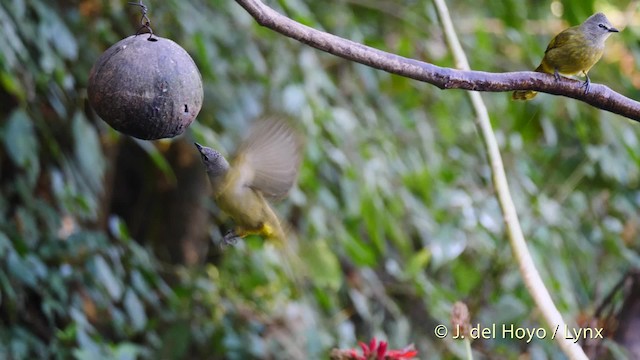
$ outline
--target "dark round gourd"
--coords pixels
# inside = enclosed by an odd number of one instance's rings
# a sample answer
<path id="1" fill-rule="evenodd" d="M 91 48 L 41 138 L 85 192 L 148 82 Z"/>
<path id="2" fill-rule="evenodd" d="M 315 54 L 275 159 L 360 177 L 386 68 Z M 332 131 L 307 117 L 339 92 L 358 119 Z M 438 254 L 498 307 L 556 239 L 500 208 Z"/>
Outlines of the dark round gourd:
<path id="1" fill-rule="evenodd" d="M 192 59 L 184 49 L 171 40 L 155 36 L 151 38 L 145 34 L 127 37 L 107 49 L 96 62 L 91 70 L 88 87 L 89 102 L 98 115 L 116 130 L 134 137 L 147 140 L 173 137 L 183 133 L 199 113 L 203 100 L 203 90 L 200 72 Z"/>

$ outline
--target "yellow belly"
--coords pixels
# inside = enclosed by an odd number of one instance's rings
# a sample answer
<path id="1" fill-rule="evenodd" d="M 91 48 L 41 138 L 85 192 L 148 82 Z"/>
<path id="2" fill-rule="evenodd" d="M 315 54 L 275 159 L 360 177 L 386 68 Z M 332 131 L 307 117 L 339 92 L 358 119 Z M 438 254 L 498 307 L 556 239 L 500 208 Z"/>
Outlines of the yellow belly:
<path id="1" fill-rule="evenodd" d="M 258 192 L 250 188 L 246 187 L 228 188 L 217 196 L 216 201 L 221 209 L 223 211 L 232 218 L 236 225 L 236 235 L 243 237 L 251 234 L 260 235 L 266 238 L 283 238 L 283 232 L 278 219 L 275 213 L 271 208 L 266 199 Z"/>
<path id="2" fill-rule="evenodd" d="M 560 74 L 568 76 L 586 73 L 590 70 L 593 65 L 599 61 L 603 53 L 603 48 L 598 46 L 572 46 L 570 47 L 565 46 L 557 48 L 550 49 L 545 55 L 540 66 L 544 72 L 553 74 L 557 70 Z"/>

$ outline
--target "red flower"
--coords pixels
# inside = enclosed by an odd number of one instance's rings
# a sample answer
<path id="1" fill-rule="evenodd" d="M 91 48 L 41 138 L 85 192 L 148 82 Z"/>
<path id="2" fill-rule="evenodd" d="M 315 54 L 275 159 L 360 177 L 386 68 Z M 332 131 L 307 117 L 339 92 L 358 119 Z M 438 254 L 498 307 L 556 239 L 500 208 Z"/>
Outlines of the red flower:
<path id="1" fill-rule="evenodd" d="M 367 344 L 360 342 L 359 343 L 362 350 L 362 355 L 358 354 L 357 350 L 353 349 L 347 350 L 341 350 L 335 349 L 332 352 L 332 359 L 347 360 L 392 360 L 413 359 L 418 353 L 413 347 L 413 345 L 409 345 L 405 349 L 399 350 L 388 350 L 388 343 L 384 341 L 378 342 L 375 337 Z"/>

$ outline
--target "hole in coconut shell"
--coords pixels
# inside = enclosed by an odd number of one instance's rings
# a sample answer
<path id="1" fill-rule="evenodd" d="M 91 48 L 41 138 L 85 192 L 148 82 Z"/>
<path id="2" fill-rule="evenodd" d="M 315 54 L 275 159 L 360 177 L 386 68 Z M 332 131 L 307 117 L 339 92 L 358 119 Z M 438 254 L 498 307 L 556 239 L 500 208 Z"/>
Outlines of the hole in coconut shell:
<path id="1" fill-rule="evenodd" d="M 146 40 L 153 42 L 159 41 L 157 39 L 153 37 L 150 37 Z"/>
<path id="2" fill-rule="evenodd" d="M 188 113 L 189 111 L 188 110 L 188 106 L 186 103 L 184 106 L 184 113 Z"/>

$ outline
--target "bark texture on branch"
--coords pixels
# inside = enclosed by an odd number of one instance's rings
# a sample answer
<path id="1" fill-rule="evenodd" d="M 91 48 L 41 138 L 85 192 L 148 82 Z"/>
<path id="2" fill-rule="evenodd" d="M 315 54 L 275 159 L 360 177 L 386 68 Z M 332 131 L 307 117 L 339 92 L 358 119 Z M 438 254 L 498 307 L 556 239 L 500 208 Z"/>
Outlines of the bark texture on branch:
<path id="1" fill-rule="evenodd" d="M 533 90 L 555 95 L 560 95 L 580 100 L 593 106 L 628 118 L 640 122 L 640 103 L 614 91 L 604 85 L 592 83 L 588 94 L 584 93 L 581 81 L 564 78 L 557 82 L 553 75 L 528 71 L 519 72 L 497 73 L 478 71 L 466 71 L 441 67 L 428 63 L 400 56 L 357 43 L 301 24 L 277 12 L 258 0 L 236 0 L 259 24 L 310 46 L 337 56 L 398 75 L 429 83 L 441 89 L 457 89 L 487 92 L 504 92 L 516 90 Z"/>

